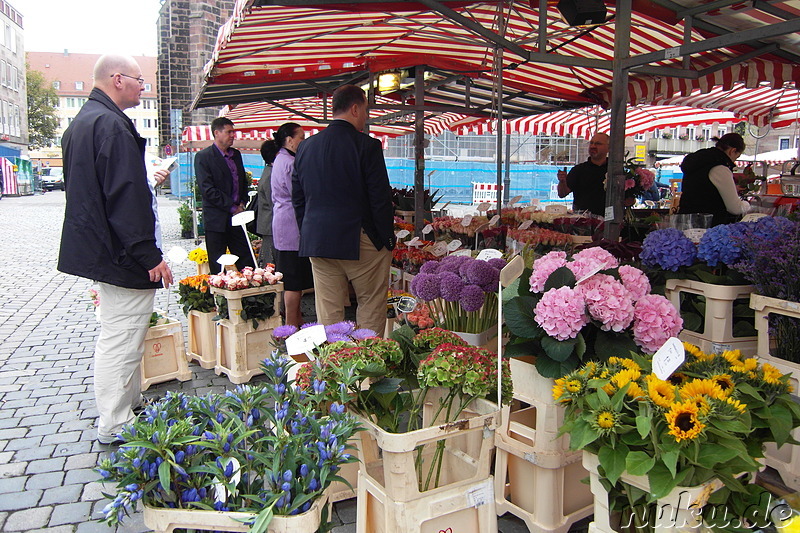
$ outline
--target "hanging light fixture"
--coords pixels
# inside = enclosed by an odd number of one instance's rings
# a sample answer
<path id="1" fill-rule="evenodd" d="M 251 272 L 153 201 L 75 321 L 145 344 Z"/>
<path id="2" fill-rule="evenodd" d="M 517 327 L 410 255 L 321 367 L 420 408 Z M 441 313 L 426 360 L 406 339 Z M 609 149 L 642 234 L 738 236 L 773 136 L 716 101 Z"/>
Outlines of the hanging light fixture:
<path id="1" fill-rule="evenodd" d="M 378 79 L 378 91 L 382 94 L 388 93 L 396 91 L 400 88 L 401 78 L 401 71 L 389 71 L 379 74 Z"/>
<path id="2" fill-rule="evenodd" d="M 606 18 L 606 8 L 603 0 L 558 0 L 557 8 L 563 19 L 569 26 L 580 26 L 595 25 L 604 23 Z"/>

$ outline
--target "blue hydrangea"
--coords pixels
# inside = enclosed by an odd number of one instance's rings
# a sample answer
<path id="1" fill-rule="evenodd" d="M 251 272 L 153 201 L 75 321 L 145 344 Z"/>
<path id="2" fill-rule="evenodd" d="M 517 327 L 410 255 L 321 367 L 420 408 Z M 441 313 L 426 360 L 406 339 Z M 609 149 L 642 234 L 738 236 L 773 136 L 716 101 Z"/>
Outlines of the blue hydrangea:
<path id="1" fill-rule="evenodd" d="M 719 225 L 707 230 L 701 239 L 698 248 L 697 256 L 700 260 L 704 261 L 711 267 L 715 267 L 721 263 L 725 265 L 732 265 L 740 259 L 742 252 L 742 246 L 743 238 L 748 227 L 747 223 L 736 223 L 738 224 Z"/>
<path id="2" fill-rule="evenodd" d="M 651 232 L 646 237 L 642 245 L 641 260 L 646 266 L 659 268 L 676 272 L 681 266 L 691 266 L 694 262 L 697 255 L 697 247 L 681 231 L 675 228 L 667 228 Z"/>

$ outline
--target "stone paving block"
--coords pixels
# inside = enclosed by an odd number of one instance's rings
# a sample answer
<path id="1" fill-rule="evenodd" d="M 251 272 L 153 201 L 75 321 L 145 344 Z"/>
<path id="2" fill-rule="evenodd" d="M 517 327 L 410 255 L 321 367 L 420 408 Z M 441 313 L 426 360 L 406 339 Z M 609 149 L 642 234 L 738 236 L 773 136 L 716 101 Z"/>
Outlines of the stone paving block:
<path id="1" fill-rule="evenodd" d="M 76 394 L 72 394 L 70 398 L 71 401 L 77 401 L 82 404 L 86 401 L 90 401 L 94 402 L 95 396 L 93 391 L 84 392 Z M 84 388 L 88 385 L 83 385 Z"/>
<path id="2" fill-rule="evenodd" d="M 83 414 L 79 411 L 68 411 L 66 412 L 58 413 L 53 415 L 52 422 L 68 422 L 82 419 L 81 414 Z"/>
<path id="3" fill-rule="evenodd" d="M 67 524 L 80 523 L 89 520 L 92 507 L 91 502 L 78 502 L 67 504 L 57 505 L 53 508 L 49 523 L 49 527 Z"/>
<path id="4" fill-rule="evenodd" d="M 30 391 L 30 398 L 38 398 L 55 396 L 59 394 L 58 389 L 54 388 L 38 388 Z"/>
<path id="5" fill-rule="evenodd" d="M 40 505 L 49 505 L 73 503 L 79 501 L 81 494 L 84 489 L 83 485 L 77 484 L 72 485 L 63 485 L 45 490 L 40 502 Z"/>
<path id="6" fill-rule="evenodd" d="M 53 444 L 57 444 L 72 443 L 77 442 L 80 438 L 82 432 L 78 431 L 71 431 L 69 432 L 60 432 L 50 435 L 44 436 L 42 440 L 42 445 Z"/>
<path id="7" fill-rule="evenodd" d="M 20 408 L 16 410 L 15 415 L 17 418 L 21 418 L 23 419 L 32 416 L 42 415 L 47 414 L 48 410 L 48 406 L 44 405 L 39 406 L 33 406 Z"/>
<path id="8" fill-rule="evenodd" d="M 22 449 L 16 452 L 14 458 L 17 461 L 30 461 L 40 459 L 52 458 L 55 449 L 55 445 L 49 445 L 47 446 L 36 446 L 29 448 Z"/>
<path id="9" fill-rule="evenodd" d="M 94 468 L 98 462 L 99 454 L 95 453 L 82 453 L 80 454 L 67 456 L 65 466 L 65 470 L 69 470 L 85 468 Z"/>
<path id="10" fill-rule="evenodd" d="M 78 524 L 75 533 L 108 533 L 114 530 L 110 528 L 105 524 L 93 520 L 91 521 Z"/>
<path id="11" fill-rule="evenodd" d="M 20 386 L 16 386 L 15 390 L 9 391 L 1 390 L 3 388 L 9 388 L 15 386 L 6 386 L 1 388 L 0 387 L 0 394 L 3 394 L 3 400 L 6 402 L 17 400 L 24 400 L 30 398 L 30 391 L 19 390 Z"/>
<path id="12" fill-rule="evenodd" d="M 151 531 L 150 529 L 145 526 L 143 518 L 143 512 L 139 511 L 126 518 L 123 524 L 117 528 L 117 533 L 143 533 Z"/>
<path id="13" fill-rule="evenodd" d="M 57 395 L 43 396 L 36 399 L 36 405 L 43 405 L 47 406 L 62 403 L 67 397 L 63 392 L 63 390 L 59 390 L 59 392 Z M 71 396 L 69 400 L 72 400 Z"/>
<path id="14" fill-rule="evenodd" d="M 18 493 L 0 494 L 0 511 L 12 511 L 32 508 L 36 507 L 41 497 L 43 490 L 31 490 Z"/>
<path id="15" fill-rule="evenodd" d="M 2 531 L 5 521 L 6 520 L 9 513 L 5 512 L 0 512 L 0 531 Z"/>
<path id="16" fill-rule="evenodd" d="M 12 427 L 14 428 L 2 429 L 0 431 L 0 440 L 18 439 L 26 436 L 29 430 L 25 427 Z"/>
<path id="17" fill-rule="evenodd" d="M 104 504 L 109 502 L 110 500 L 103 495 L 104 492 L 108 494 L 114 494 L 116 490 L 116 484 L 110 482 L 104 483 L 99 481 L 95 481 L 85 485 L 79 501 L 90 501 L 94 502 L 99 500 L 104 502 Z"/>
<path id="18" fill-rule="evenodd" d="M 21 462 L 17 461 L 17 462 L 0 465 L 0 479 L 5 478 L 11 477 L 20 476 L 24 474 L 28 464 L 27 462 Z"/>
<path id="19" fill-rule="evenodd" d="M 5 450 L 20 450 L 27 449 L 40 446 L 42 437 L 32 437 L 28 438 L 17 438 L 8 442 Z"/>
<path id="20" fill-rule="evenodd" d="M 58 471 L 56 472 L 52 472 L 30 475 L 25 486 L 27 490 L 34 489 L 48 489 L 60 486 L 61 485 L 65 475 L 63 471 Z"/>
<path id="21" fill-rule="evenodd" d="M 40 507 L 38 508 L 28 509 L 17 511 L 10 513 L 4 526 L 4 531 L 25 531 L 40 528 L 46 526 L 50 517 L 51 513 L 53 509 L 49 507 Z"/>
<path id="22" fill-rule="evenodd" d="M 66 484 L 85 483 L 97 481 L 99 477 L 99 475 L 91 469 L 87 468 L 83 469 L 77 469 L 66 472 L 65 483 Z"/>
<path id="23" fill-rule="evenodd" d="M 28 531 L 27 533 L 73 533 L 74 527 L 71 523 L 67 525 L 60 526 L 54 527 L 50 527 Z"/>
<path id="24" fill-rule="evenodd" d="M 80 402 L 74 402 L 70 401 L 64 403 L 51 405 L 47 406 L 47 413 L 58 413 L 76 410 L 80 409 Z"/>
<path id="25" fill-rule="evenodd" d="M 17 427 L 19 423 L 19 420 L 15 418 L 12 417 L 8 418 L 0 419 L 0 429 L 5 429 Z"/>
<path id="26" fill-rule="evenodd" d="M 12 451 L 7 452 L 3 451 L 4 452 L 0 452 L 0 465 L 10 463 L 11 459 L 13 458 L 14 452 Z"/>
<path id="27" fill-rule="evenodd" d="M 74 419 L 68 421 L 62 422 L 60 430 L 63 431 L 80 431 L 82 432 L 88 430 L 93 429 L 95 424 L 93 420 L 81 419 Z"/>
<path id="28" fill-rule="evenodd" d="M 3 409 L 16 409 L 24 407 L 29 407 L 34 405 L 36 400 L 31 398 L 22 398 L 5 401 L 3 405 Z"/>
<path id="29" fill-rule="evenodd" d="M 79 441 L 81 442 L 76 442 L 57 445 L 52 455 L 54 457 L 66 457 L 79 454 L 89 453 L 92 449 L 93 443 L 89 441 Z"/>
<path id="30" fill-rule="evenodd" d="M 334 527 L 331 531 L 331 533 L 356 533 L 356 526 L 353 522 L 352 524 L 346 524 Z"/>
<path id="31" fill-rule="evenodd" d="M 29 427 L 45 424 L 51 423 L 54 415 L 50 414 L 42 414 L 44 415 L 33 416 L 28 418 L 24 420 L 26 426 Z"/>
<path id="32" fill-rule="evenodd" d="M 48 424 L 32 426 L 31 427 L 27 435 L 29 437 L 43 437 L 43 442 L 45 437 L 58 434 L 61 430 L 61 424 L 57 423 Z"/>
<path id="33" fill-rule="evenodd" d="M 45 459 L 30 461 L 26 470 L 26 474 L 33 474 L 58 471 L 62 471 L 65 463 L 65 458 L 61 457 L 57 458 Z"/>
<path id="34" fill-rule="evenodd" d="M 20 492 L 24 489 L 26 482 L 28 478 L 27 476 L 14 476 L 16 477 L 0 478 L 0 494 L 13 493 Z"/>
<path id="35" fill-rule="evenodd" d="M 350 499 L 341 501 L 334 504 L 334 509 L 337 515 L 343 524 L 354 523 L 356 519 L 357 505 L 357 500 L 355 497 Z"/>

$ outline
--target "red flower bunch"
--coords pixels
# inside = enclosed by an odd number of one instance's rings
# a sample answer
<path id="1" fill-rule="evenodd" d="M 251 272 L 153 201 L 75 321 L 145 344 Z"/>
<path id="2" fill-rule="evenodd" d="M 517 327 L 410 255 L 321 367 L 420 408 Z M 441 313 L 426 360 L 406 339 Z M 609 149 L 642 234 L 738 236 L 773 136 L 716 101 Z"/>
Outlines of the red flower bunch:
<path id="1" fill-rule="evenodd" d="M 447 343 L 439 346 L 425 359 L 419 363 L 418 377 L 421 387 L 446 387 L 464 397 L 471 398 L 486 397 L 497 391 L 497 355 L 487 350 L 471 346 L 458 345 Z M 510 368 L 507 358 L 503 363 L 502 398 L 504 404 L 510 403 L 512 396 L 512 389 Z"/>

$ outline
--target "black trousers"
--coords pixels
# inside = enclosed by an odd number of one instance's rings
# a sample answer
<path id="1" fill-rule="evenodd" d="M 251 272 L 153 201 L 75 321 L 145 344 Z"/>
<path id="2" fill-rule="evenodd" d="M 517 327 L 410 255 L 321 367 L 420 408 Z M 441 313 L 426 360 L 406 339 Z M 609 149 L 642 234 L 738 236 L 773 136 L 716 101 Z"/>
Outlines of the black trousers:
<path id="1" fill-rule="evenodd" d="M 206 230 L 206 245 L 209 258 L 209 265 L 211 273 L 218 273 L 221 267 L 217 261 L 221 255 L 225 254 L 227 249 L 232 254 L 238 256 L 236 263 L 236 267 L 240 270 L 246 266 L 255 267 L 252 256 L 250 244 L 240 226 L 232 226 L 229 224 L 225 231 L 221 232 L 211 231 Z"/>

